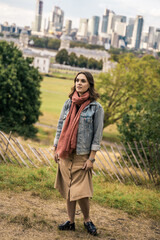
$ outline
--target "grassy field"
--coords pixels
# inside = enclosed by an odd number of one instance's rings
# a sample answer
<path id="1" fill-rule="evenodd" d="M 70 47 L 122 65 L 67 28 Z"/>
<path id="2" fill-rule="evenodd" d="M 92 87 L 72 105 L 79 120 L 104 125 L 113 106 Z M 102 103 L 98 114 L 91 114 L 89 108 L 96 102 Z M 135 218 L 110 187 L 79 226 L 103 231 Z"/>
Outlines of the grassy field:
<path id="1" fill-rule="evenodd" d="M 41 98 L 42 100 L 41 111 L 43 115 L 39 118 L 39 123 L 43 124 L 56 126 L 58 121 L 59 116 L 64 103 L 68 98 L 68 94 L 70 93 L 71 88 L 73 85 L 74 74 L 69 72 L 68 73 L 62 72 L 54 73 L 53 72 L 54 77 L 44 77 L 43 81 L 41 85 L 41 93 L 42 91 Z M 104 129 L 103 137 L 105 140 L 112 141 L 118 141 L 118 132 L 115 124 L 110 126 Z M 96 78 L 98 76 L 95 76 L 95 80 Z M 40 138 L 40 133 L 39 136 Z"/>
<path id="2" fill-rule="evenodd" d="M 129 185 L 123 185 L 116 182 L 112 183 L 107 181 L 104 177 L 100 176 L 93 176 L 94 191 L 94 195 L 92 201 L 101 205 L 105 207 L 111 207 L 123 210 L 125 212 L 135 216 L 141 215 L 141 216 L 150 218 L 155 219 L 160 222 L 160 191 L 156 188 L 151 187 L 147 189 L 141 186 Z M 56 165 L 52 168 L 47 167 L 43 167 L 38 169 L 30 169 L 17 167 L 10 165 L 6 165 L 0 164 L 0 190 L 11 190 L 17 192 L 30 191 L 34 194 L 39 196 L 43 199 L 62 199 L 59 193 L 54 188 L 54 183 L 56 171 Z"/>

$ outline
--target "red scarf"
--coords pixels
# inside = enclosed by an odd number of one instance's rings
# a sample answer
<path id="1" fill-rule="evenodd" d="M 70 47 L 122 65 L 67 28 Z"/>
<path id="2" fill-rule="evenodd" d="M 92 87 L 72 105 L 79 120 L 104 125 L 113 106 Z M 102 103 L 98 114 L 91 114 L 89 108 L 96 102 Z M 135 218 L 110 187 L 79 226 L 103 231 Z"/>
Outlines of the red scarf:
<path id="1" fill-rule="evenodd" d="M 71 107 L 66 119 L 59 139 L 57 148 L 56 153 L 60 156 L 58 157 L 64 158 L 68 157 L 69 154 L 72 153 L 73 150 L 76 149 L 77 139 L 78 127 L 79 123 L 80 115 L 83 110 L 90 102 L 89 97 L 89 93 L 88 91 L 83 94 L 83 95 L 79 97 L 77 92 L 75 91 L 72 97 L 72 102 Z M 77 113 L 77 109 L 76 105 L 77 105 L 80 107 Z"/>

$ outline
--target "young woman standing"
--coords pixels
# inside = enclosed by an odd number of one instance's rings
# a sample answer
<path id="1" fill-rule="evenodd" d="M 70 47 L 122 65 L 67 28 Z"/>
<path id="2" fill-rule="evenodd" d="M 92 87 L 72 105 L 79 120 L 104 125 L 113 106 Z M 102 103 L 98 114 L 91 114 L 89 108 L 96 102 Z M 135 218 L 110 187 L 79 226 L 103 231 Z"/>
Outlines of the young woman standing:
<path id="1" fill-rule="evenodd" d="M 75 220 L 76 202 L 78 201 L 80 207 L 84 217 L 84 225 L 88 232 L 93 235 L 97 235 L 97 230 L 90 218 L 89 211 L 89 198 L 93 196 L 92 174 L 92 170 L 96 152 L 100 149 L 100 142 L 102 138 L 103 124 L 104 112 L 102 106 L 96 100 L 99 96 L 94 87 L 94 80 L 92 74 L 88 72 L 79 72 L 74 79 L 74 85 L 68 99 L 63 106 L 59 120 L 56 135 L 54 141 L 54 158 L 58 165 L 58 169 L 55 184 L 55 188 L 57 188 L 61 194 L 67 201 L 67 206 L 68 220 L 58 226 L 59 230 L 75 230 Z"/>

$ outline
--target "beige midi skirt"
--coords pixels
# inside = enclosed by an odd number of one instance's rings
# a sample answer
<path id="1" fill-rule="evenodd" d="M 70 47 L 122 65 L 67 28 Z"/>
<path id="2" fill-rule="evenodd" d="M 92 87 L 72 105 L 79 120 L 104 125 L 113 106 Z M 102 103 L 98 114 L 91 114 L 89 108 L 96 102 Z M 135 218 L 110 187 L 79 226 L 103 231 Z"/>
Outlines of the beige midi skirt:
<path id="1" fill-rule="evenodd" d="M 92 170 L 85 171 L 87 170 L 83 169 L 82 169 L 89 155 L 77 155 L 73 153 L 66 159 L 60 159 L 58 164 L 58 168 L 54 187 L 59 190 L 60 193 L 65 199 L 69 199 L 71 201 L 79 200 L 79 199 L 87 197 L 92 197 L 93 195 L 92 173 Z"/>

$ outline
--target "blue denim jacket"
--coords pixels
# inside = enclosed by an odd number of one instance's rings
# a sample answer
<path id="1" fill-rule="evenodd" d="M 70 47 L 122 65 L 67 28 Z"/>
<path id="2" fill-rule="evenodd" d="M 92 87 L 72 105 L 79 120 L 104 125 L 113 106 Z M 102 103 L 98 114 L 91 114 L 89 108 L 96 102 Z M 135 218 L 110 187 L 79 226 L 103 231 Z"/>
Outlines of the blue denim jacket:
<path id="1" fill-rule="evenodd" d="M 91 150 L 92 150 L 96 151 L 100 149 L 100 142 L 102 139 L 103 124 L 104 116 L 104 112 L 102 107 L 99 102 L 94 101 L 87 105 L 81 113 L 79 122 L 77 139 L 76 154 L 78 155 L 89 154 Z M 58 141 L 66 118 L 71 106 L 71 101 L 69 98 L 65 103 L 62 109 L 58 123 L 56 135 L 54 140 L 54 144 L 58 144 Z"/>

